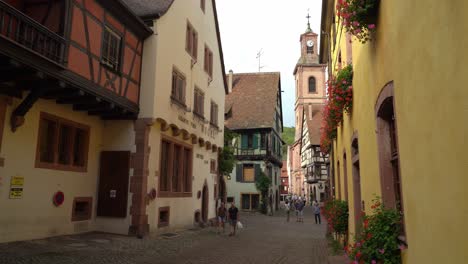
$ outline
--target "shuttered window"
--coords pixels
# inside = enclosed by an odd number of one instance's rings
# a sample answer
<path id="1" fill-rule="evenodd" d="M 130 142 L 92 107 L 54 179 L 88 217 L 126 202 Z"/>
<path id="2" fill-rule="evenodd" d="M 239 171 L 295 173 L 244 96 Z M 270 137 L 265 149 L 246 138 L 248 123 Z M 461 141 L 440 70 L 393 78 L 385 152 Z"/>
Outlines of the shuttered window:
<path id="1" fill-rule="evenodd" d="M 255 180 L 255 176 L 254 167 L 255 166 L 251 165 L 244 164 L 243 169 L 243 181 L 246 182 L 254 182 Z"/>
<path id="2" fill-rule="evenodd" d="M 204 116 L 204 94 L 200 89 L 196 87 L 194 93 L 194 107 L 193 112 L 198 116 L 203 118 Z"/>
<path id="3" fill-rule="evenodd" d="M 174 71 L 173 69 L 172 80 L 171 99 L 179 104 L 183 105 L 184 106 L 186 105 L 185 100 L 186 82 L 185 78 L 181 73 L 174 69 Z"/>
<path id="4" fill-rule="evenodd" d="M 218 105 L 216 103 L 212 102 L 211 101 L 210 112 L 210 124 L 216 127 L 218 127 Z"/>
<path id="5" fill-rule="evenodd" d="M 187 23 L 186 40 L 186 50 L 194 60 L 197 60 L 198 39 L 198 34 L 190 23 Z"/>
<path id="6" fill-rule="evenodd" d="M 207 74 L 211 77 L 212 77 L 213 73 L 213 53 L 209 48 L 209 47 L 205 45 L 204 62 L 204 69 Z"/>

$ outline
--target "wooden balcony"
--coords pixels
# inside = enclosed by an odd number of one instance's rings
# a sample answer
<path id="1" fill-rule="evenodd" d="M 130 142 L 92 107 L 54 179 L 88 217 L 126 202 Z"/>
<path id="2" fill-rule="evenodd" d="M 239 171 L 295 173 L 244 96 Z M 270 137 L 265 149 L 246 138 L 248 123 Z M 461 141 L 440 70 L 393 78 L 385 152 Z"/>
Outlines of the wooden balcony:
<path id="1" fill-rule="evenodd" d="M 271 149 L 267 148 L 255 148 L 257 149 L 249 148 L 238 148 L 234 149 L 234 154 L 237 160 L 262 160 L 269 161 L 281 167 L 282 167 L 282 160 L 281 156 L 273 152 Z"/>
<path id="2" fill-rule="evenodd" d="M 33 52 L 53 62 L 61 65 L 64 61 L 64 53 L 66 42 L 64 38 L 53 32 L 46 27 L 4 2 L 0 0 L 0 37 L 4 38 Z"/>

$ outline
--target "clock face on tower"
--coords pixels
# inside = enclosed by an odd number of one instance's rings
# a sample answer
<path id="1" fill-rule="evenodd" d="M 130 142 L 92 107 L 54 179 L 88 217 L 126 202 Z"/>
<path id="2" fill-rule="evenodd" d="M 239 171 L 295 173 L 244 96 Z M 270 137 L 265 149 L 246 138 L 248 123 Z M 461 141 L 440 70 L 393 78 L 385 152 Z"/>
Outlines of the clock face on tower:
<path id="1" fill-rule="evenodd" d="M 312 40 L 308 40 L 307 42 L 307 46 L 309 47 L 313 47 L 314 43 Z"/>

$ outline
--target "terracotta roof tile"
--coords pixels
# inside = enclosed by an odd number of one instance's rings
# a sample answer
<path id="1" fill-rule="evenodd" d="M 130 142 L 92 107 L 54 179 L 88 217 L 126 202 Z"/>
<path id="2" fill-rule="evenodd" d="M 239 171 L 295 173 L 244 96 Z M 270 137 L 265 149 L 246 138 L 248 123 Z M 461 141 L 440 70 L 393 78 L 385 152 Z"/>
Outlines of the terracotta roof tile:
<path id="1" fill-rule="evenodd" d="M 308 130 L 309 134 L 309 138 L 311 145 L 320 145 L 320 132 L 323 114 L 323 109 L 324 105 L 312 105 L 312 118 L 310 118 L 310 114 L 311 114 L 308 107 L 305 107 L 305 116 Z"/>
<path id="2" fill-rule="evenodd" d="M 277 104 L 278 94 L 280 87 L 280 72 L 272 72 L 270 73 L 242 73 L 233 75 L 233 85 L 232 92 L 226 96 L 225 112 L 231 111 L 230 117 L 226 119 L 225 124 L 230 130 L 254 128 L 273 128 L 275 125 L 275 108 Z"/>

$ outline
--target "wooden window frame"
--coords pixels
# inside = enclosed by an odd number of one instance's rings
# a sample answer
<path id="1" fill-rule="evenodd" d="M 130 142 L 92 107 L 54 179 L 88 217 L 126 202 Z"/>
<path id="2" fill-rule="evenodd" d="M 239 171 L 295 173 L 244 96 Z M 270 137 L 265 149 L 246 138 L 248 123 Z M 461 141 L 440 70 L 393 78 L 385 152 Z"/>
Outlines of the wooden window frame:
<path id="1" fill-rule="evenodd" d="M 348 172 L 347 170 L 348 166 L 347 162 L 348 163 L 346 152 L 347 151 L 343 150 L 343 172 L 344 196 L 344 200 L 348 202 Z"/>
<path id="2" fill-rule="evenodd" d="M 170 97 L 172 101 L 173 102 L 185 108 L 186 108 L 186 79 L 185 75 L 180 72 L 179 70 L 174 67 L 172 73 L 171 91 L 171 95 Z M 182 87 L 179 86 L 182 85 Z"/>
<path id="3" fill-rule="evenodd" d="M 216 161 L 215 159 L 211 159 L 210 162 L 210 172 L 213 173 L 217 173 L 217 166 Z"/>
<path id="4" fill-rule="evenodd" d="M 353 198 L 354 210 L 355 230 L 355 234 L 358 234 L 360 230 L 360 225 L 356 224 L 361 222 L 362 218 L 360 213 L 365 210 L 362 205 L 363 201 L 362 200 L 362 194 L 360 174 L 359 150 L 359 145 L 358 134 L 356 130 L 351 139 L 352 166 L 353 186 Z"/>
<path id="5" fill-rule="evenodd" d="M 181 142 L 177 141 L 166 136 L 162 136 L 161 143 L 160 151 L 159 168 L 160 173 L 158 183 L 158 197 L 192 197 L 193 161 L 193 148 L 188 144 Z M 179 168 L 182 168 L 177 179 L 178 186 L 180 186 L 179 191 L 173 191 L 173 183 L 174 163 L 173 165 L 174 147 L 175 145 L 180 146 L 182 153 L 182 157 L 179 161 Z M 167 142 L 169 145 L 169 152 L 170 157 L 167 157 L 167 168 L 168 174 L 166 179 L 168 183 L 168 190 L 161 190 L 161 183 L 163 176 L 162 165 L 163 167 L 162 161 L 163 155 L 162 150 L 162 146 L 163 142 Z M 187 162 L 187 153 L 189 154 L 188 163 Z"/>
<path id="6" fill-rule="evenodd" d="M 204 0 L 200 0 L 200 7 L 203 12 L 204 13 L 205 13 L 206 3 L 206 1 Z"/>
<path id="7" fill-rule="evenodd" d="M 165 227 L 169 226 L 170 220 L 170 206 L 167 206 L 163 207 L 159 207 L 158 214 L 158 228 Z M 161 221 L 161 213 L 167 213 L 167 221 Z"/>
<path id="8" fill-rule="evenodd" d="M 199 87 L 195 86 L 194 93 L 194 97 L 193 114 L 202 119 L 204 119 L 204 107 L 205 95 L 204 93 Z"/>
<path id="9" fill-rule="evenodd" d="M 240 202 L 239 206 L 240 210 L 245 211 L 253 211 L 258 209 L 259 208 L 252 209 L 252 196 L 254 195 L 258 196 L 259 206 L 261 206 L 261 197 L 259 193 L 240 193 Z M 250 199 L 250 202 L 249 209 L 244 209 L 242 208 L 243 204 L 243 200 L 242 196 L 244 195 L 249 195 Z"/>
<path id="10" fill-rule="evenodd" d="M 254 183 L 255 181 L 255 168 L 254 164 L 243 164 L 242 169 L 242 182 L 245 183 Z M 244 174 L 245 167 L 249 167 L 249 168 L 251 167 L 253 171 L 253 180 L 251 181 L 246 181 L 245 178 L 245 172 Z"/>
<path id="11" fill-rule="evenodd" d="M 115 72 L 120 73 L 121 72 L 123 48 L 123 36 L 118 33 L 109 26 L 105 25 L 103 28 L 102 36 L 101 51 L 101 57 L 100 61 L 102 65 L 111 70 Z M 111 50 L 110 48 L 110 44 L 113 39 L 117 39 L 116 40 L 118 46 L 115 50 L 117 53 L 115 61 L 110 59 L 110 54 Z M 109 35 L 109 40 L 106 39 L 106 33 L 110 34 Z"/>
<path id="12" fill-rule="evenodd" d="M 1 152 L 1 151 L 3 136 L 5 122 L 6 116 L 7 100 L 8 99 L 0 96 L 0 154 Z M 4 165 L 4 158 L 2 157 L 0 157 L 0 167 L 3 167 Z"/>
<path id="13" fill-rule="evenodd" d="M 219 109 L 218 104 L 217 104 L 213 101 L 211 101 L 210 108 L 210 125 L 212 125 L 214 127 L 218 128 L 218 121 Z"/>
<path id="14" fill-rule="evenodd" d="M 379 163 L 382 197 L 384 205 L 388 208 L 393 208 L 400 211 L 402 218 L 402 238 L 403 242 L 407 243 L 405 235 L 406 229 L 405 224 L 404 201 L 402 186 L 403 186 L 399 161 L 399 147 L 396 112 L 394 96 L 394 86 L 393 81 L 386 84 L 382 89 L 377 100 L 375 107 L 375 113 L 377 130 L 377 142 L 379 157 Z M 398 192 L 400 202 L 399 206 L 397 206 L 397 194 Z M 395 183 L 395 178 L 398 178 L 398 184 Z M 391 132 L 392 128 L 394 129 L 394 133 Z"/>
<path id="15" fill-rule="evenodd" d="M 73 199 L 72 212 L 71 222 L 80 221 L 86 221 L 91 220 L 93 209 L 93 198 L 91 197 L 76 197 Z M 89 208 L 85 215 L 77 215 L 75 211 L 77 202 L 86 202 L 89 204 Z"/>
<path id="16" fill-rule="evenodd" d="M 189 21 L 187 21 L 186 38 L 186 50 L 193 60 L 197 61 L 198 39 L 198 34 L 197 32 Z"/>
<path id="17" fill-rule="evenodd" d="M 213 53 L 209 47 L 205 44 L 204 55 L 204 69 L 207 74 L 211 77 L 213 76 Z"/>
<path id="18" fill-rule="evenodd" d="M 87 172 L 88 157 L 90 138 L 90 127 L 86 125 L 43 112 L 41 111 L 39 121 L 39 127 L 37 145 L 36 150 L 36 154 L 35 167 L 38 168 L 58 170 L 80 172 Z M 73 165 L 74 155 L 74 151 L 73 146 L 69 152 L 71 164 L 67 165 L 61 164 L 59 162 L 59 149 L 60 129 L 61 125 L 66 125 L 72 127 L 73 131 L 72 133 L 72 137 L 76 136 L 76 130 L 79 129 L 85 132 L 85 142 L 84 147 L 82 150 L 83 166 L 77 166 Z M 43 120 L 51 121 L 56 123 L 53 148 L 53 154 L 54 158 L 52 163 L 46 162 L 41 161 L 40 148 L 41 150 L 41 140 L 42 132 Z"/>

